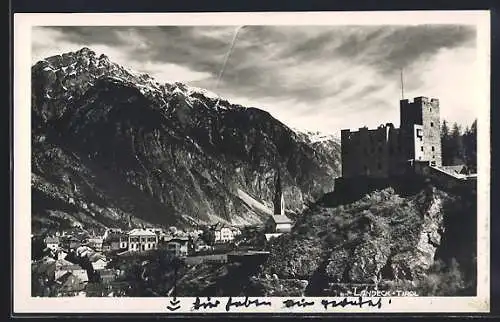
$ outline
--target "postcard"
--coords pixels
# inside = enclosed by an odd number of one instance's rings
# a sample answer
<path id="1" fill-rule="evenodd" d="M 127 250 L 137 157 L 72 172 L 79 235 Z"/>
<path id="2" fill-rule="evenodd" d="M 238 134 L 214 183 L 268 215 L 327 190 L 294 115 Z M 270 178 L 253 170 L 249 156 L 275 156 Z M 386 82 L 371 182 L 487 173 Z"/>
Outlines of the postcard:
<path id="1" fill-rule="evenodd" d="M 488 11 L 383 11 L 375 12 L 188 13 L 14 14 L 14 309 L 15 313 L 159 313 L 163 314 L 228 313 L 346 313 L 489 312 L 490 94 L 490 17 Z"/>

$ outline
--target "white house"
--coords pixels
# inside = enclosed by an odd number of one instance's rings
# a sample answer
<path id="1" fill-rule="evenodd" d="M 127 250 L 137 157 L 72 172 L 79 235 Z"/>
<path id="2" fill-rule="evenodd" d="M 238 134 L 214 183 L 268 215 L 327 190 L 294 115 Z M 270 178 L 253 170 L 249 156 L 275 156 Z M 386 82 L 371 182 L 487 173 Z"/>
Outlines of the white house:
<path id="1" fill-rule="evenodd" d="M 215 237 L 214 241 L 216 242 L 214 243 L 225 243 L 230 242 L 234 240 L 233 230 L 229 227 L 223 226 L 219 228 L 216 228 L 214 231 Z"/>
<path id="2" fill-rule="evenodd" d="M 158 248 L 157 247 L 158 239 L 156 234 L 148 230 L 142 229 L 134 229 L 128 233 L 128 251 L 144 251 Z"/>
<path id="3" fill-rule="evenodd" d="M 102 249 L 103 242 L 103 238 L 99 237 L 92 237 L 88 239 L 87 244 L 90 247 L 96 250 L 97 251 L 101 251 Z"/>
<path id="4" fill-rule="evenodd" d="M 52 250 L 53 251 L 57 251 L 57 250 L 59 247 L 59 238 L 56 236 L 48 236 L 47 238 L 46 236 L 45 242 L 48 248 Z"/>
<path id="5" fill-rule="evenodd" d="M 60 248 L 57 252 L 57 257 L 58 261 L 60 259 L 65 259 L 67 255 L 67 252 L 66 252 L 61 249 Z"/>
<path id="6" fill-rule="evenodd" d="M 89 257 L 89 259 L 91 263 L 94 270 L 101 270 L 105 268 L 107 264 L 106 258 L 103 256 L 99 254 L 94 254 L 94 255 Z"/>
<path id="7" fill-rule="evenodd" d="M 95 253 L 95 251 L 89 247 L 84 245 L 82 246 L 81 246 L 76 249 L 76 253 L 78 257 L 86 257 L 91 255 Z"/>

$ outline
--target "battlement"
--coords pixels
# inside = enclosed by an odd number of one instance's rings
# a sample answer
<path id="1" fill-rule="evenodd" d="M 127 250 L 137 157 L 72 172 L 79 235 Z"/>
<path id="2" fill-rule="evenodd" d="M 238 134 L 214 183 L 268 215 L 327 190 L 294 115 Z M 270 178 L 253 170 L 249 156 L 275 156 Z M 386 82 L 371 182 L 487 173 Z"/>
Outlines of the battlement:
<path id="1" fill-rule="evenodd" d="M 341 137 L 343 136 L 347 136 L 351 133 L 366 132 L 371 131 L 375 131 L 383 129 L 395 129 L 395 127 L 393 123 L 387 123 L 385 124 L 380 124 L 377 128 L 373 129 L 370 129 L 366 126 L 361 127 L 356 131 L 352 131 L 349 129 L 342 129 L 341 132 Z"/>
<path id="2" fill-rule="evenodd" d="M 420 96 L 412 99 L 404 99 L 400 100 L 400 104 L 402 105 L 419 104 L 423 103 L 428 104 L 434 104 L 439 105 L 439 99 L 437 98 L 429 98 L 424 96 Z"/>

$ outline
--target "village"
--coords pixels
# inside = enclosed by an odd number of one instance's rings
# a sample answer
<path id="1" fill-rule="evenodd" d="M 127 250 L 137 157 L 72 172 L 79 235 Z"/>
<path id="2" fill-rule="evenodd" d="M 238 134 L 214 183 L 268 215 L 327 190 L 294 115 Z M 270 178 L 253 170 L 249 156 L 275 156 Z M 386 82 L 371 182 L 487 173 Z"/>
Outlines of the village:
<path id="1" fill-rule="evenodd" d="M 99 231 L 94 230 L 89 232 L 81 227 L 32 236 L 32 283 L 34 296 L 90 296 L 86 293 L 88 285 L 109 285 L 118 280 L 124 280 L 124 273 L 115 262 L 127 262 L 156 251 L 181 260 L 188 266 L 211 262 L 226 263 L 232 258 L 262 254 L 267 241 L 291 230 L 294 222 L 286 216 L 283 196 L 281 192 L 281 184 L 278 177 L 274 203 L 274 212 L 263 225 L 253 225 L 238 227 L 220 223 L 183 230 L 173 226 L 167 228 L 159 227 L 142 227 L 125 230 L 118 228 L 106 228 Z"/>

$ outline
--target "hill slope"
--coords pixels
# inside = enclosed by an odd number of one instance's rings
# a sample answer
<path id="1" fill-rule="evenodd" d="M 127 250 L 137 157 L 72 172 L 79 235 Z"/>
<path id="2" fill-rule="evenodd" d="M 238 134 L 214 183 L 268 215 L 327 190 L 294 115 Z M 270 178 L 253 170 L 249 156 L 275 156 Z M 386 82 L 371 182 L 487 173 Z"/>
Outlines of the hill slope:
<path id="1" fill-rule="evenodd" d="M 391 188 L 373 192 L 354 202 L 330 208 L 317 206 L 308 209 L 296 224 L 291 234 L 281 236 L 268 245 L 271 254 L 263 268 L 263 275 L 276 274 L 280 280 L 308 281 L 308 287 L 303 291 L 310 295 L 333 294 L 339 285 L 371 284 L 376 282 L 387 285 L 399 285 L 399 290 L 415 290 L 422 295 L 442 295 L 475 294 L 476 218 L 475 196 L 450 194 L 428 185 L 417 193 L 401 195 Z M 446 274 L 451 274 L 452 278 L 445 280 Z"/>

